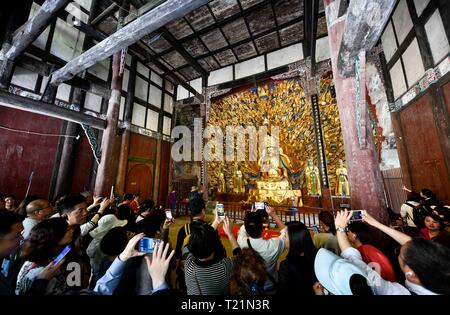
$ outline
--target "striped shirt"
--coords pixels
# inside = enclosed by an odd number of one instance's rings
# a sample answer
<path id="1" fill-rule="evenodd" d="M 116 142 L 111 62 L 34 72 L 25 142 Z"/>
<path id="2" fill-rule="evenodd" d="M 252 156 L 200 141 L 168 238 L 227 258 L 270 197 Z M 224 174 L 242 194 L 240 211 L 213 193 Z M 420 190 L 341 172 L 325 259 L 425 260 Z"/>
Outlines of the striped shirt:
<path id="1" fill-rule="evenodd" d="M 229 294 L 229 285 L 233 272 L 233 262 L 232 258 L 227 257 L 217 261 L 213 260 L 209 261 L 199 261 L 194 258 L 192 254 L 189 254 L 186 259 L 185 268 L 185 279 L 187 290 L 187 295 L 224 295 Z"/>

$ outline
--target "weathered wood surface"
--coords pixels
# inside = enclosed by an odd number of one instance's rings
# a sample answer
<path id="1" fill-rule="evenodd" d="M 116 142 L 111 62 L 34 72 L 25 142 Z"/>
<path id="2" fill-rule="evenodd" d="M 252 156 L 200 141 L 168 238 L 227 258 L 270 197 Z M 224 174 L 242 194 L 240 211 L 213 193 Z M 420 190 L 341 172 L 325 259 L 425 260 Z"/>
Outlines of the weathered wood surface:
<path id="1" fill-rule="evenodd" d="M 125 26 L 104 40 L 68 63 L 62 68 L 58 70 L 53 74 L 51 84 L 58 85 L 65 81 L 70 79 L 78 73 L 86 69 L 100 61 L 110 56 L 121 49 L 129 46 L 137 41 L 146 35 L 170 22 L 183 16 L 201 6 L 209 2 L 208 0 L 169 0 L 143 15 Z"/>
<path id="2" fill-rule="evenodd" d="M 355 59 L 361 50 L 369 51 L 377 42 L 388 20 L 395 5 L 396 1 L 392 0 L 360 0 L 356 1 L 351 1 L 348 8 L 346 22 L 341 45 L 340 47 L 337 64 L 339 72 L 342 76 L 347 77 L 354 75 L 355 71 Z"/>
<path id="3" fill-rule="evenodd" d="M 43 102 L 24 97 L 9 93 L 9 92 L 0 90 L 0 105 L 40 114 L 65 120 L 89 125 L 94 128 L 102 130 L 106 128 L 106 121 L 101 119 L 78 112 L 60 107 L 56 105 Z"/>

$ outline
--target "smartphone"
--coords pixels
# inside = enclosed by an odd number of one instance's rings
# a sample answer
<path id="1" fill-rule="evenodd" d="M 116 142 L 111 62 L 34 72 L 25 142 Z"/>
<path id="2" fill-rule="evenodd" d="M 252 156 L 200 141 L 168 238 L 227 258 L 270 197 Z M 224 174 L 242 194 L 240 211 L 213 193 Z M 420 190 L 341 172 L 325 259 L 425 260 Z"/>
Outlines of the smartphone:
<path id="1" fill-rule="evenodd" d="M 216 209 L 218 217 L 224 217 L 225 215 L 224 211 L 224 207 L 223 204 L 219 203 L 216 204 Z"/>
<path id="2" fill-rule="evenodd" d="M 166 219 L 170 221 L 173 221 L 173 218 L 171 209 L 166 209 L 165 211 Z"/>
<path id="3" fill-rule="evenodd" d="M 352 212 L 352 216 L 350 220 L 350 222 L 361 221 L 363 220 L 362 214 L 366 211 L 364 210 L 353 210 Z"/>
<path id="4" fill-rule="evenodd" d="M 254 211 L 264 210 L 265 212 L 265 208 L 266 204 L 265 202 L 255 202 L 254 205 Z"/>
<path id="5" fill-rule="evenodd" d="M 152 254 L 154 250 L 155 245 L 161 241 L 158 239 L 144 237 L 144 238 L 141 239 L 139 243 L 139 251 L 142 252 L 150 254 Z"/>
<path id="6" fill-rule="evenodd" d="M 54 258 L 53 265 L 54 265 L 58 264 L 68 253 L 71 250 L 72 246 L 73 245 L 69 245 L 71 244 L 67 245 L 55 259 Z"/>

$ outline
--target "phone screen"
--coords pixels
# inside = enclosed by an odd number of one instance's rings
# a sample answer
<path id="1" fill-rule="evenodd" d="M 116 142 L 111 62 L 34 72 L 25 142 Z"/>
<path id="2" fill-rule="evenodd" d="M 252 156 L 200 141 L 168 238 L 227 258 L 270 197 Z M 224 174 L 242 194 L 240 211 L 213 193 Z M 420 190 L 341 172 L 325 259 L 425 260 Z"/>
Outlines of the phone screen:
<path id="1" fill-rule="evenodd" d="M 160 242 L 159 241 L 158 239 L 144 237 L 144 238 L 141 239 L 139 243 L 139 251 L 142 252 L 149 253 L 149 254 L 153 253 L 155 245 Z"/>
<path id="2" fill-rule="evenodd" d="M 263 202 L 255 202 L 255 211 L 261 210 L 265 210 L 265 203 Z"/>
<path id="3" fill-rule="evenodd" d="M 171 220 L 169 221 L 173 220 L 172 212 L 171 209 L 166 209 L 165 212 L 167 220 Z"/>
<path id="4" fill-rule="evenodd" d="M 54 259 L 53 264 L 54 265 L 58 264 L 67 254 L 71 249 L 72 247 L 70 244 L 66 246 L 58 256 Z"/>
<path id="5" fill-rule="evenodd" d="M 224 211 L 224 207 L 223 204 L 219 203 L 218 202 L 216 206 L 217 214 L 220 217 L 224 217 L 225 215 Z"/>
<path id="6" fill-rule="evenodd" d="M 350 220 L 351 221 L 362 221 L 363 217 L 362 219 L 362 215 L 364 211 L 365 210 L 353 210 L 352 212 L 352 216 Z"/>

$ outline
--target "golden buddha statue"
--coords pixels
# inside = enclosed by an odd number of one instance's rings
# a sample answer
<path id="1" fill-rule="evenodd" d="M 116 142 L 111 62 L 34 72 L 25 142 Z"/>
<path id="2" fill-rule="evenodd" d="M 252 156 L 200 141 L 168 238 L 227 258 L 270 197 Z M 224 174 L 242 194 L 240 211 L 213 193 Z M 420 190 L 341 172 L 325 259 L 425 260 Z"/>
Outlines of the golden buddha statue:
<path id="1" fill-rule="evenodd" d="M 336 170 L 336 185 L 335 194 L 339 196 L 349 196 L 349 187 L 347 170 L 344 165 L 342 160 L 340 158 L 338 161 L 338 166 Z"/>
<path id="2" fill-rule="evenodd" d="M 318 167 L 313 164 L 313 161 L 310 157 L 307 161 L 307 165 L 305 169 L 306 184 L 307 192 L 308 195 L 320 195 L 321 193 L 320 178 Z"/>
<path id="3" fill-rule="evenodd" d="M 277 139 L 269 134 L 265 138 L 265 147 L 262 152 L 260 159 L 258 161 L 258 165 L 263 178 L 267 179 L 276 180 L 287 179 L 289 176 L 288 172 L 291 167 L 291 162 L 288 156 L 284 154 L 282 149 L 283 148 L 279 147 Z"/>

